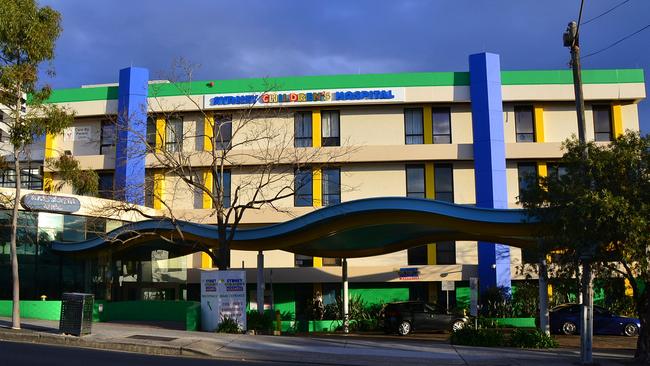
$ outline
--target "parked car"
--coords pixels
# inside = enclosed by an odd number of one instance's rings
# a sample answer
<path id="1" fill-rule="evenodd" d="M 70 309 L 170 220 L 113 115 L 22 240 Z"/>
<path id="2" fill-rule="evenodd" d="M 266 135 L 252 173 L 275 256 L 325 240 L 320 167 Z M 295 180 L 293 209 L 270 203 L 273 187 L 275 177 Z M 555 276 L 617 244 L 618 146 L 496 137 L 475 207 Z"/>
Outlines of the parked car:
<path id="1" fill-rule="evenodd" d="M 593 313 L 593 334 L 635 336 L 639 334 L 640 323 L 639 319 L 620 316 L 612 313 L 608 310 L 599 306 L 594 306 Z M 580 304 L 563 304 L 553 308 L 549 312 L 550 327 L 551 332 L 565 334 L 569 335 L 574 334 L 579 334 L 579 327 L 581 319 L 580 308 Z"/>
<path id="2" fill-rule="evenodd" d="M 435 304 L 430 304 L 420 301 L 409 301 L 405 302 L 398 302 L 388 303 L 384 308 L 382 314 L 384 326 L 384 330 L 389 333 L 397 333 L 401 335 L 406 335 L 412 332 L 417 331 L 447 330 L 452 331 L 460 329 L 464 327 L 468 320 L 466 317 L 448 313 L 443 307 Z"/>

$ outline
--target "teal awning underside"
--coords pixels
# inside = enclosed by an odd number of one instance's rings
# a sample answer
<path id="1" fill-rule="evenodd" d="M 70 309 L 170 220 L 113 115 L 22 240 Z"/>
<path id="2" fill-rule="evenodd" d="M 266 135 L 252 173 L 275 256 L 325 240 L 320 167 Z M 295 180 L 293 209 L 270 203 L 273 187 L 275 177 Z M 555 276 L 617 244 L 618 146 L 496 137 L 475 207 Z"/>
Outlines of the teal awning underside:
<path id="1" fill-rule="evenodd" d="M 524 211 L 517 209 L 486 209 L 447 203 L 439 201 L 400 197 L 384 197 L 351 201 L 322 208 L 310 213 L 282 223 L 251 229 L 236 229 L 231 245 L 231 249 L 256 251 L 277 249 L 310 256 L 349 258 L 371 256 L 393 252 L 424 244 L 447 240 L 475 240 L 502 243 L 523 248 L 535 249 L 537 224 L 528 220 Z M 157 249 L 173 249 L 179 255 L 196 251 L 195 243 L 206 244 L 215 249 L 219 248 L 217 226 L 163 219 L 134 222 L 114 230 L 103 237 L 76 243 L 53 242 L 52 249 L 57 252 L 82 254 L 106 250 L 121 252 L 148 250 L 157 245 L 163 247 Z"/>

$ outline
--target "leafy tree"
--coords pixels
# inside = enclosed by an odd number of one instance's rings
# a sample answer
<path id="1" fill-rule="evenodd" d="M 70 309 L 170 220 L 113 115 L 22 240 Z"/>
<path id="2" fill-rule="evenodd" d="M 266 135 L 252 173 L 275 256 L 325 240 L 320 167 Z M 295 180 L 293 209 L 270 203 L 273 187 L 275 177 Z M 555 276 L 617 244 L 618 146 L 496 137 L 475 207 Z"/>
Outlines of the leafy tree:
<path id="1" fill-rule="evenodd" d="M 38 87 L 39 69 L 44 62 L 50 62 L 54 56 L 55 41 L 61 33 L 61 18 L 58 12 L 47 6 L 41 7 L 33 0 L 2 0 L 0 4 L 0 104 L 8 109 L 9 118 L 3 120 L 3 129 L 9 133 L 9 150 L 13 161 L 9 162 L 16 174 L 16 188 L 8 203 L 12 208 L 10 241 L 13 290 L 12 328 L 20 329 L 18 260 L 16 250 L 18 214 L 21 190 L 20 159 L 29 159 L 29 146 L 46 134 L 60 133 L 74 118 L 66 111 L 53 105 L 46 105 L 42 103 L 49 95 L 49 87 Z M 29 110 L 25 105 L 29 97 Z M 48 73 L 53 75 L 53 70 L 49 69 Z"/>
<path id="2" fill-rule="evenodd" d="M 565 154 L 558 164 L 559 169 L 551 169 L 548 177 L 540 178 L 540 184 L 529 184 L 520 199 L 530 216 L 541 220 L 543 226 L 539 233 L 546 254 L 555 251 L 554 261 L 557 275 L 567 278 L 579 276 L 577 270 L 582 257 L 588 256 L 592 260 L 594 273 L 598 277 L 620 276 L 627 280 L 632 288 L 636 314 L 640 319 L 641 327 L 637 345 L 636 359 L 643 362 L 650 361 L 650 291 L 645 291 L 650 284 L 650 138 L 634 132 L 628 132 L 606 145 L 591 142 L 581 143 L 575 139 L 564 142 Z"/>

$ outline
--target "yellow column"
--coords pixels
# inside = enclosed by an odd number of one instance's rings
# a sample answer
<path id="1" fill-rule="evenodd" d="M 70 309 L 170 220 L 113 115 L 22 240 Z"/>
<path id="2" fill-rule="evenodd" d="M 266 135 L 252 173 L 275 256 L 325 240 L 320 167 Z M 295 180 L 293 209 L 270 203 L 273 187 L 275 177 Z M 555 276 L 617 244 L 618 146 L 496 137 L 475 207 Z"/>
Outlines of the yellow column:
<path id="1" fill-rule="evenodd" d="M 312 187 L 313 203 L 313 207 L 322 207 L 322 170 L 319 168 L 314 168 L 313 171 Z M 313 267 L 322 267 L 322 257 L 313 257 Z M 320 137 L 320 131 L 319 134 Z M 320 144 L 320 138 L 319 141 Z"/>
<path id="2" fill-rule="evenodd" d="M 544 120 L 543 117 L 543 107 L 539 106 L 534 106 L 534 116 L 535 132 L 536 142 L 545 142 Z"/>
<path id="3" fill-rule="evenodd" d="M 633 296 L 633 290 L 630 281 L 626 278 L 624 279 L 625 291 L 625 295 L 630 297 Z"/>
<path id="4" fill-rule="evenodd" d="M 426 162 L 425 165 L 425 197 L 429 199 L 435 199 L 434 171 L 434 162 Z M 432 243 L 427 245 L 427 264 L 432 265 L 437 264 L 436 243 Z M 429 106 L 429 113 L 425 112 L 425 115 L 429 114 L 429 122 L 431 119 L 431 109 Z M 427 140 L 426 138 L 427 134 L 427 129 L 425 127 L 425 144 Z M 428 135 L 430 136 L 429 141 L 433 140 L 432 139 L 432 131 Z M 431 126 L 431 123 L 428 124 Z M 426 127 L 426 121 L 425 124 Z"/>
<path id="5" fill-rule="evenodd" d="M 164 190 L 165 180 L 165 176 L 163 170 L 157 170 L 154 172 L 153 193 L 153 209 L 162 209 L 163 205 L 162 204 L 162 199 Z"/>
<path id="6" fill-rule="evenodd" d="M 213 266 L 212 259 L 207 253 L 203 252 L 201 252 L 201 268 L 212 268 Z"/>
<path id="7" fill-rule="evenodd" d="M 537 165 L 538 177 L 542 178 L 543 177 L 547 177 L 548 173 L 547 166 L 546 162 L 537 162 Z"/>
<path id="8" fill-rule="evenodd" d="M 55 135 L 48 133 L 47 132 L 45 141 L 44 158 L 44 162 L 55 157 Z M 45 192 L 51 192 L 53 188 L 53 172 L 44 172 L 43 181 L 43 188 Z"/>
<path id="9" fill-rule="evenodd" d="M 321 147 L 321 140 L 322 136 L 321 131 L 321 111 L 318 109 L 314 109 L 312 112 L 312 140 L 313 138 L 312 147 Z"/>
<path id="10" fill-rule="evenodd" d="M 213 174 L 211 170 L 205 170 L 203 173 L 203 180 L 204 186 L 210 190 L 212 193 L 213 187 Z M 209 194 L 205 192 L 203 192 L 202 203 L 202 208 L 205 209 L 211 209 L 212 207 L 212 200 Z"/>
<path id="11" fill-rule="evenodd" d="M 166 120 L 164 116 L 157 116 L 156 119 L 156 152 L 161 152 L 163 148 L 164 149 L 166 134 Z"/>
<path id="12" fill-rule="evenodd" d="M 213 147 L 212 143 L 214 135 L 214 116 L 212 113 L 208 113 L 205 117 L 204 122 L 204 151 L 212 151 Z"/>
<path id="13" fill-rule="evenodd" d="M 432 129 L 433 125 L 432 118 L 432 110 L 431 106 L 425 106 L 423 109 L 423 122 L 424 144 L 433 144 L 433 133 Z"/>
<path id="14" fill-rule="evenodd" d="M 624 132 L 623 128 L 622 115 L 622 108 L 620 103 L 615 103 L 612 107 L 613 130 L 613 134 L 615 138 L 621 136 Z"/>

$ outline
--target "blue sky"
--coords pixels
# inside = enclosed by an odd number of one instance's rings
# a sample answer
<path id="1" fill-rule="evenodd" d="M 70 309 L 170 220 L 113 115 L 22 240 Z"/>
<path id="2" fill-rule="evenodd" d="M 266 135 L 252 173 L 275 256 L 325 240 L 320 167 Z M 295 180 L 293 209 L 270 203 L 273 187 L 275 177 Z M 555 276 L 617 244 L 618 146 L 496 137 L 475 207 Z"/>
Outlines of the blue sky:
<path id="1" fill-rule="evenodd" d="M 562 34 L 568 22 L 577 18 L 580 0 L 485 0 L 391 1 L 387 0 L 323 1 L 218 1 L 124 0 L 102 1 L 49 0 L 40 2 L 53 7 L 62 13 L 64 30 L 58 41 L 54 66 L 57 75 L 47 81 L 55 88 L 76 87 L 85 84 L 116 82 L 120 68 L 132 65 L 149 68 L 153 77 L 163 78 L 169 71 L 173 60 L 180 57 L 201 66 L 194 71 L 193 79 L 231 79 L 235 78 L 332 74 L 438 71 L 467 71 L 469 54 L 486 51 L 500 54 L 503 70 L 554 69 L 568 68 L 569 52 L 562 44 Z M 650 0 L 630 0 L 608 14 L 581 27 L 581 42 L 583 55 L 599 50 L 650 23 Z M 647 81 L 650 76 L 650 28 L 608 50 L 583 60 L 583 68 L 644 68 Z M 589 20 L 625 0 L 590 0 L 585 3 L 584 18 Z M 642 131 L 650 133 L 650 101 L 640 103 Z"/>

